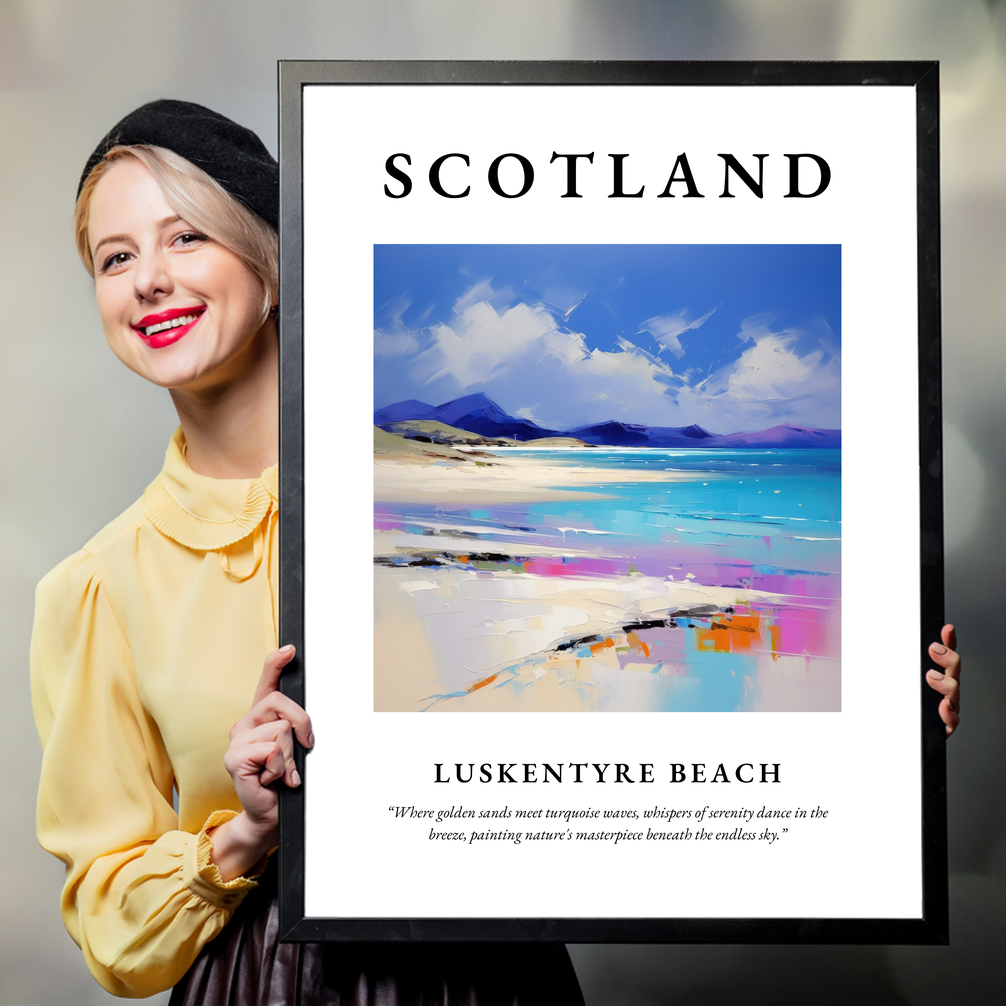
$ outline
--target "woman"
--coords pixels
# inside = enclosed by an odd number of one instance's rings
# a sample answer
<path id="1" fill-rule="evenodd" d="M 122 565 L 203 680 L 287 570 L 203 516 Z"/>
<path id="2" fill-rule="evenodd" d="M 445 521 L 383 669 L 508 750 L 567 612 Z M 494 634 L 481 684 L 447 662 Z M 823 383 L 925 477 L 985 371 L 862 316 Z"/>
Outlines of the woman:
<path id="1" fill-rule="evenodd" d="M 279 675 L 294 654 L 291 646 L 276 650 L 278 386 L 277 271 L 278 171 L 256 135 L 202 106 L 162 100 L 140 108 L 115 126 L 90 158 L 81 180 L 76 211 L 77 250 L 93 278 L 104 333 L 114 353 L 134 372 L 169 391 L 180 419 L 161 472 L 140 500 L 48 575 L 38 589 L 32 648 L 33 703 L 44 752 L 38 808 L 39 842 L 67 865 L 62 902 L 63 919 L 99 984 L 118 996 L 147 996 L 175 985 L 172 1003 L 340 1003 L 380 999 L 381 1003 L 583 1004 L 569 958 L 561 944 L 506 948 L 435 945 L 279 945 L 270 852 L 277 843 L 277 785 L 298 786 L 292 738 L 310 748 L 313 738 L 308 714 L 277 690 Z"/>

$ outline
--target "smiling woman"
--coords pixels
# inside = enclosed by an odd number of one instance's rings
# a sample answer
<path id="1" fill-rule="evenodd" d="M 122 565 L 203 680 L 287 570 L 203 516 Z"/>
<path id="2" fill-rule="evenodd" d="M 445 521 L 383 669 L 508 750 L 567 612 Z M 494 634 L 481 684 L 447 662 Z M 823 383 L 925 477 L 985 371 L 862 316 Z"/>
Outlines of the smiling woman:
<path id="1" fill-rule="evenodd" d="M 38 589 L 32 647 L 32 690 L 37 725 L 44 749 L 38 808 L 39 842 L 66 864 L 62 917 L 97 981 L 118 996 L 145 997 L 174 986 L 173 1004 L 281 1002 L 309 1006 L 372 998 L 379 985 L 383 1002 L 583 1004 L 569 960 L 562 945 L 528 946 L 519 957 L 490 945 L 462 951 L 419 945 L 355 948 L 278 944 L 273 853 L 278 841 L 278 786 L 299 787 L 293 744 L 314 745 L 310 717 L 277 689 L 282 668 L 294 657 L 293 647 L 277 648 L 278 408 L 276 165 L 255 134 L 200 106 L 166 100 L 142 107 L 114 127 L 87 164 L 79 192 L 75 232 L 81 258 L 92 275 L 105 337 L 118 359 L 139 375 L 169 391 L 180 419 L 161 473 L 136 503 L 44 578 Z"/>
<path id="2" fill-rule="evenodd" d="M 216 381 L 220 367 L 246 353 L 255 340 L 275 345 L 276 331 L 268 316 L 275 296 L 275 285 L 254 272 L 246 260 L 228 248 L 217 235 L 225 228 L 214 228 L 212 217 L 200 230 L 173 210 L 163 189 L 147 165 L 167 156 L 151 149 L 142 160 L 124 152 L 110 161 L 100 180 L 85 194 L 90 196 L 80 215 L 87 217 L 87 232 L 94 269 L 96 296 L 106 337 L 115 354 L 131 369 L 156 384 L 170 388 L 185 388 Z M 198 336 L 170 354 L 155 352 L 179 342 L 198 327 Z"/>

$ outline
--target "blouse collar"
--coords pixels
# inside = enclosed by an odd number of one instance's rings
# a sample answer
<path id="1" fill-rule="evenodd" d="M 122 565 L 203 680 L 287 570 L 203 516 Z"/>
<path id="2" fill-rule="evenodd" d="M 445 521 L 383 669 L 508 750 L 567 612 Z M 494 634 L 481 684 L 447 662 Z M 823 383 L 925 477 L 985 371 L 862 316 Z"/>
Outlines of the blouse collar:
<path id="1" fill-rule="evenodd" d="M 143 505 L 145 515 L 159 531 L 186 547 L 200 551 L 212 551 L 226 548 L 252 533 L 271 509 L 276 510 L 278 501 L 278 465 L 267 468 L 258 479 L 216 479 L 195 473 L 184 458 L 185 442 L 180 426 L 169 442 L 162 471 L 144 492 Z"/>

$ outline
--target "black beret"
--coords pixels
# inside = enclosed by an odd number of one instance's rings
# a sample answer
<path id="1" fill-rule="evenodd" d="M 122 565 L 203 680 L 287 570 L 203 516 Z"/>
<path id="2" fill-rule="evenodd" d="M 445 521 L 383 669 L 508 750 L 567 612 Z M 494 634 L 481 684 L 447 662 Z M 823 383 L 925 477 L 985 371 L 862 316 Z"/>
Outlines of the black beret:
<path id="1" fill-rule="evenodd" d="M 279 217 L 279 171 L 277 162 L 254 132 L 203 106 L 182 100 L 162 99 L 144 105 L 129 114 L 111 129 L 91 155 L 83 171 L 78 188 L 78 196 L 89 173 L 113 146 L 147 145 L 167 148 L 198 166 L 252 211 L 276 228 Z"/>

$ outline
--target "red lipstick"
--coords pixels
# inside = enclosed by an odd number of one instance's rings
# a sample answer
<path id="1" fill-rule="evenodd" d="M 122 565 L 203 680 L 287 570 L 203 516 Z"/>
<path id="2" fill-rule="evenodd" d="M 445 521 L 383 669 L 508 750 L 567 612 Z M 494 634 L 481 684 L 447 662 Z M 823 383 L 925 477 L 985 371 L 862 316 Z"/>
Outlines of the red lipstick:
<path id="1" fill-rule="evenodd" d="M 178 341 L 192 329 L 206 309 L 204 305 L 171 309 L 146 316 L 132 325 L 134 332 L 151 348 L 161 348 Z M 191 319 L 179 325 L 179 319 Z"/>

